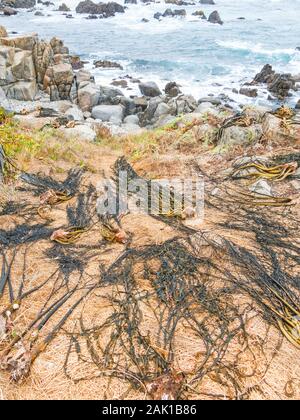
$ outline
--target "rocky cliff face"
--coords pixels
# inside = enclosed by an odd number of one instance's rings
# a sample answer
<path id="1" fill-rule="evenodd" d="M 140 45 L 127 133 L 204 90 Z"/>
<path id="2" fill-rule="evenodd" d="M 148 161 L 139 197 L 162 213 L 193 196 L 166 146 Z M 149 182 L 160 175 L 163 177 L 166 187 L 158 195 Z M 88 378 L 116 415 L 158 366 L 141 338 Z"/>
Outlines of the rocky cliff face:
<path id="1" fill-rule="evenodd" d="M 0 86 L 4 91 L 8 98 L 22 100 L 33 100 L 40 89 L 49 94 L 51 100 L 65 99 L 69 99 L 74 78 L 72 67 L 70 63 L 69 51 L 58 38 L 54 38 L 49 42 L 41 41 L 35 33 L 30 35 L 11 37 L 0 37 Z"/>

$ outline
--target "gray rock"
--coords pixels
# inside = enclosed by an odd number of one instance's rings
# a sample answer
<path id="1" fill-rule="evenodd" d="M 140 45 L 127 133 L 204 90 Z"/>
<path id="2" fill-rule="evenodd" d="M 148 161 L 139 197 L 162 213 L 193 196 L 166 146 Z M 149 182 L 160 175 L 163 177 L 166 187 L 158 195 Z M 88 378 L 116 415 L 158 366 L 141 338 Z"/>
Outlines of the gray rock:
<path id="1" fill-rule="evenodd" d="M 177 84 L 176 82 L 170 82 L 168 83 L 167 83 L 164 89 L 166 95 L 173 97 L 177 97 L 180 93 L 181 94 L 180 88 Z"/>
<path id="2" fill-rule="evenodd" d="M 245 145 L 253 143 L 260 140 L 263 134 L 262 128 L 260 124 L 250 126 L 246 128 L 235 126 L 229 127 L 224 130 L 219 145 L 222 146 Z"/>
<path id="3" fill-rule="evenodd" d="M 79 106 L 83 112 L 89 111 L 93 110 L 91 109 L 98 104 L 100 96 L 100 88 L 95 85 L 95 84 L 88 82 L 88 84 L 78 90 L 78 102 Z"/>
<path id="4" fill-rule="evenodd" d="M 200 4 L 213 5 L 215 4 L 214 0 L 200 0 Z"/>
<path id="5" fill-rule="evenodd" d="M 203 97 L 198 100 L 198 104 L 200 105 L 202 103 L 211 103 L 213 105 L 218 106 L 222 104 L 222 102 L 219 98 L 215 97 L 211 96 L 213 97 L 207 96 L 209 97 Z"/>
<path id="6" fill-rule="evenodd" d="M 207 102 L 203 102 L 199 104 L 196 110 L 196 112 L 201 113 L 199 114 L 209 113 L 207 112 L 213 113 L 217 113 L 217 112 L 212 104 L 213 103 Z"/>
<path id="7" fill-rule="evenodd" d="M 19 81 L 16 83 L 10 86 L 9 85 L 4 88 L 7 98 L 12 98 L 21 101 L 33 101 L 38 92 L 37 82 L 34 80 L 30 81 Z"/>
<path id="8" fill-rule="evenodd" d="M 10 7 L 15 8 L 29 9 L 35 7 L 36 3 L 36 1 L 34 0 L 2 0 L 2 6 Z"/>
<path id="9" fill-rule="evenodd" d="M 255 193 L 258 194 L 268 196 L 273 196 L 272 192 L 272 188 L 266 180 L 259 180 L 249 187 L 250 191 Z"/>
<path id="10" fill-rule="evenodd" d="M 70 139 L 74 139 L 74 138 L 82 140 L 90 141 L 94 141 L 96 138 L 96 133 L 90 126 L 81 124 L 83 125 L 78 125 L 72 128 L 67 128 L 63 127 L 59 128 L 59 130 L 63 135 L 65 138 Z"/>
<path id="11" fill-rule="evenodd" d="M 208 20 L 210 23 L 223 25 L 223 21 L 222 21 L 220 16 L 218 12 L 219 11 L 214 11 L 209 15 Z"/>
<path id="12" fill-rule="evenodd" d="M 114 97 L 115 98 L 124 96 L 122 92 L 118 89 L 113 87 L 107 86 L 100 86 L 100 95 L 99 99 L 98 104 L 113 104 Z"/>
<path id="13" fill-rule="evenodd" d="M 123 13 L 125 12 L 125 8 L 121 5 L 115 2 L 101 3 L 101 2 L 97 4 L 93 2 L 90 0 L 87 0 L 80 2 L 76 8 L 76 12 L 79 13 L 98 15 L 100 15 L 105 18 L 115 16 L 116 13 Z"/>
<path id="14" fill-rule="evenodd" d="M 139 88 L 142 94 L 149 97 L 156 97 L 161 95 L 161 92 L 159 88 L 155 82 L 150 81 L 150 82 L 141 83 L 139 84 Z"/>
<path id="15" fill-rule="evenodd" d="M 170 114 L 171 110 L 171 109 L 166 103 L 162 102 L 158 104 L 154 114 L 154 118 L 158 118 L 164 115 Z"/>
<path id="16" fill-rule="evenodd" d="M 126 117 L 125 116 L 124 122 L 125 124 L 138 125 L 139 125 L 139 117 L 136 115 L 130 115 Z"/>
<path id="17" fill-rule="evenodd" d="M 295 106 L 295 109 L 300 109 L 300 101 L 299 99 Z"/>
<path id="18" fill-rule="evenodd" d="M 162 16 L 162 13 L 158 12 L 156 12 L 153 17 L 155 19 L 160 20 Z"/>
<path id="19" fill-rule="evenodd" d="M 70 12 L 70 8 L 64 3 L 63 3 L 59 6 L 58 11 L 63 12 Z"/>
<path id="20" fill-rule="evenodd" d="M 74 106 L 70 108 L 65 112 L 65 116 L 66 116 L 71 119 L 77 121 L 82 121 L 84 120 L 84 116 L 82 111 L 77 107 Z"/>
<path id="21" fill-rule="evenodd" d="M 10 7 L 5 7 L 3 10 L 3 14 L 6 16 L 10 16 L 18 14 L 17 13 L 17 11 Z"/>
<path id="22" fill-rule="evenodd" d="M 174 115 L 184 114 L 189 113 L 195 111 L 198 105 L 196 100 L 195 99 L 192 95 L 181 95 L 176 98 L 171 99 L 168 103 L 168 104 L 171 109 L 171 114 Z"/>
<path id="23" fill-rule="evenodd" d="M 258 96 L 258 92 L 256 88 L 252 88 L 242 87 L 239 91 L 240 94 L 250 97 L 256 97 Z"/>
<path id="24" fill-rule="evenodd" d="M 112 122 L 115 124 L 119 124 L 122 122 L 124 115 L 124 107 L 121 105 L 97 105 L 99 106 L 95 106 L 92 110 L 92 114 L 93 118 L 106 122 Z"/>
<path id="25" fill-rule="evenodd" d="M 144 126 L 149 125 L 152 121 L 154 117 L 156 110 L 159 104 L 163 103 L 163 100 L 159 97 L 153 97 L 155 98 L 151 98 L 145 111 L 142 115 L 141 118 L 141 122 L 142 126 Z"/>

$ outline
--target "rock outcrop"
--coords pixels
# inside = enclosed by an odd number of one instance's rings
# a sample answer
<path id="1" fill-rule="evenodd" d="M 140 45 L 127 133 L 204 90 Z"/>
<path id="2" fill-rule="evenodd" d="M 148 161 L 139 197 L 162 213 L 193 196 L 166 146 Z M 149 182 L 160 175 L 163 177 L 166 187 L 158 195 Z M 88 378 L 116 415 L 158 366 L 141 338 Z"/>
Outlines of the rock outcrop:
<path id="1" fill-rule="evenodd" d="M 104 18 L 113 17 L 117 13 L 123 13 L 125 12 L 125 8 L 121 5 L 115 2 L 101 3 L 94 3 L 93 1 L 89 0 L 85 0 L 81 2 L 80 2 L 76 8 L 76 12 L 80 14 L 100 15 Z"/>
<path id="2" fill-rule="evenodd" d="M 277 73 L 273 70 L 272 65 L 266 64 L 259 73 L 258 73 L 250 84 L 250 85 L 263 84 L 267 84 L 268 90 L 276 97 L 281 100 L 285 99 L 290 94 L 290 90 L 296 90 L 296 82 L 294 77 L 290 73 L 285 74 L 281 74 Z"/>
<path id="3" fill-rule="evenodd" d="M 0 37 L 0 84 L 8 98 L 22 100 L 33 100 L 37 94 L 39 88 L 49 94 L 51 100 L 69 99 L 73 82 L 74 76 L 70 61 L 69 52 L 60 39 L 54 37 L 50 42 L 41 41 L 36 34 L 25 35 L 12 37 Z"/>
<path id="4" fill-rule="evenodd" d="M 219 11 L 214 11 L 209 15 L 208 20 L 211 23 L 223 25 L 223 21 L 222 21 L 220 16 L 218 12 Z"/>

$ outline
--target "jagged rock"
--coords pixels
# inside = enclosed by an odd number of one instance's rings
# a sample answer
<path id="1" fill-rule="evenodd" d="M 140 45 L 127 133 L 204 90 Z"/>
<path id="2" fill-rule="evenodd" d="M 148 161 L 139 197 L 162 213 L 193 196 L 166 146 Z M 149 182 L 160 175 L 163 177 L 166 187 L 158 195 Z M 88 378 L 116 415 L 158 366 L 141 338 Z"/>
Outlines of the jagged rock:
<path id="1" fill-rule="evenodd" d="M 171 99 L 168 103 L 168 104 L 171 109 L 171 113 L 172 115 L 176 115 L 188 113 L 195 111 L 198 105 L 197 102 L 193 96 L 189 95 L 181 95 L 176 98 Z"/>
<path id="2" fill-rule="evenodd" d="M 275 76 L 273 81 L 269 83 L 268 87 L 269 91 L 279 99 L 283 100 L 284 99 L 289 95 L 290 90 L 295 88 L 295 82 L 292 78 L 291 74 L 279 74 Z"/>
<path id="3" fill-rule="evenodd" d="M 90 15 L 85 18 L 85 19 L 89 20 L 93 20 L 98 19 L 98 16 L 93 14 Z"/>
<path id="4" fill-rule="evenodd" d="M 154 116 L 158 106 L 159 106 L 159 104 L 163 103 L 163 101 L 161 97 L 152 97 L 148 103 L 147 107 L 140 117 L 140 121 L 142 126 L 146 126 L 152 123 L 153 123 Z"/>
<path id="5" fill-rule="evenodd" d="M 165 93 L 169 96 L 174 97 L 179 96 L 177 95 L 181 94 L 180 88 L 177 84 L 176 82 L 171 82 L 167 83 L 164 89 Z"/>
<path id="6" fill-rule="evenodd" d="M 86 82 L 87 84 L 82 87 L 78 90 L 78 104 L 81 110 L 84 112 L 88 111 L 89 112 L 98 104 L 100 96 L 100 88 L 95 85 L 95 84 L 90 82 Z"/>
<path id="7" fill-rule="evenodd" d="M 219 11 L 214 11 L 209 15 L 208 20 L 211 23 L 223 25 L 223 21 L 222 21 L 220 16 L 218 12 Z"/>
<path id="8" fill-rule="evenodd" d="M 93 63 L 96 68 L 118 68 L 122 70 L 123 70 L 123 68 L 119 63 L 107 60 L 97 60 Z"/>
<path id="9" fill-rule="evenodd" d="M 240 94 L 250 97 L 257 97 L 258 95 L 257 89 L 255 88 L 250 89 L 252 88 L 250 88 L 242 87 L 239 91 Z"/>
<path id="10" fill-rule="evenodd" d="M 58 11 L 63 12 L 69 12 L 71 11 L 69 7 L 64 3 L 63 3 L 59 6 Z"/>
<path id="11" fill-rule="evenodd" d="M 262 69 L 255 77 L 251 83 L 251 84 L 268 83 L 273 81 L 275 74 L 275 72 L 270 64 L 266 64 Z"/>
<path id="12" fill-rule="evenodd" d="M 115 124 L 119 124 L 122 122 L 124 115 L 124 107 L 121 105 L 98 105 L 92 109 L 92 114 L 93 118 L 106 122 L 111 122 Z"/>
<path id="13" fill-rule="evenodd" d="M 121 5 L 115 2 L 101 3 L 96 4 L 90 0 L 85 0 L 81 2 L 80 2 L 76 8 L 76 12 L 81 14 L 84 13 L 95 15 L 101 15 L 105 18 L 115 16 L 116 13 L 124 13 L 125 11 L 124 7 Z"/>
<path id="14" fill-rule="evenodd" d="M 291 74 L 279 74 L 274 71 L 271 65 L 266 64 L 260 72 L 258 73 L 250 84 L 253 85 L 253 84 L 264 83 L 268 84 L 268 90 L 276 97 L 281 100 L 285 99 L 289 94 L 290 90 L 296 88 L 296 82 Z"/>
<path id="15" fill-rule="evenodd" d="M 33 14 L 36 16 L 40 16 L 41 17 L 45 16 L 42 12 L 38 11 Z"/>
<path id="16" fill-rule="evenodd" d="M 8 35 L 8 34 L 5 27 L 0 25 L 0 37 L 7 37 Z"/>
<path id="17" fill-rule="evenodd" d="M 152 81 L 148 82 L 142 83 L 139 84 L 139 88 L 142 94 L 149 97 L 155 97 L 161 95 L 161 92 L 159 88 L 155 82 L 151 82 Z"/>

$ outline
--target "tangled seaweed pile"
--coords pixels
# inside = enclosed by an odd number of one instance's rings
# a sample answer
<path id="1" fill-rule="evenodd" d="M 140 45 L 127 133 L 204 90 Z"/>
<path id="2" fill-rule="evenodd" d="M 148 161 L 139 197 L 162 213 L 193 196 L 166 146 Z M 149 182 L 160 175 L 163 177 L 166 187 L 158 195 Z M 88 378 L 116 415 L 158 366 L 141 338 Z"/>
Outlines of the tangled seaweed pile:
<path id="1" fill-rule="evenodd" d="M 168 224 L 172 229 L 172 238 L 154 238 L 150 244 L 136 245 L 134 236 L 124 235 L 123 218 L 99 217 L 95 214 L 96 190 L 92 185 L 84 186 L 82 180 L 84 174 L 76 169 L 70 172 L 64 182 L 40 175 L 20 174 L 18 189 L 37 201 L 36 206 L 11 202 L 2 208 L 1 217 L 13 215 L 21 222 L 11 229 L 0 228 L 2 266 L 0 281 L 0 357 L 2 370 L 10 371 L 11 378 L 19 383 L 29 376 L 32 363 L 59 333 L 70 340 L 63 366 L 66 377 L 77 383 L 101 377 L 115 378 L 127 384 L 121 398 L 129 397 L 134 391 L 155 399 L 176 399 L 180 398 L 249 399 L 254 392 L 266 397 L 263 380 L 284 343 L 300 348 L 300 272 L 299 214 L 295 205 L 295 197 L 278 195 L 272 197 L 249 192 L 245 187 L 252 179 L 267 178 L 278 185 L 287 185 L 295 175 L 299 154 L 276 156 L 273 162 L 263 164 L 254 160 L 234 167 L 229 176 L 207 177 L 206 182 L 205 206 L 208 211 L 204 222 L 196 228 L 189 226 L 185 219 L 177 214 L 157 214 L 152 216 L 152 223 Z M 42 206 L 57 206 L 66 211 L 66 226 L 57 225 L 57 221 L 44 217 Z M 115 163 L 113 179 L 117 182 L 117 171 L 126 169 L 130 179 L 139 178 L 138 174 L 125 159 L 121 158 Z M 286 383 L 286 397 L 293 397 L 299 381 Z M 39 255 L 33 269 L 32 253 Z M 102 258 L 112 252 L 105 264 Z M 195 170 L 203 175 L 201 168 L 195 165 Z"/>

